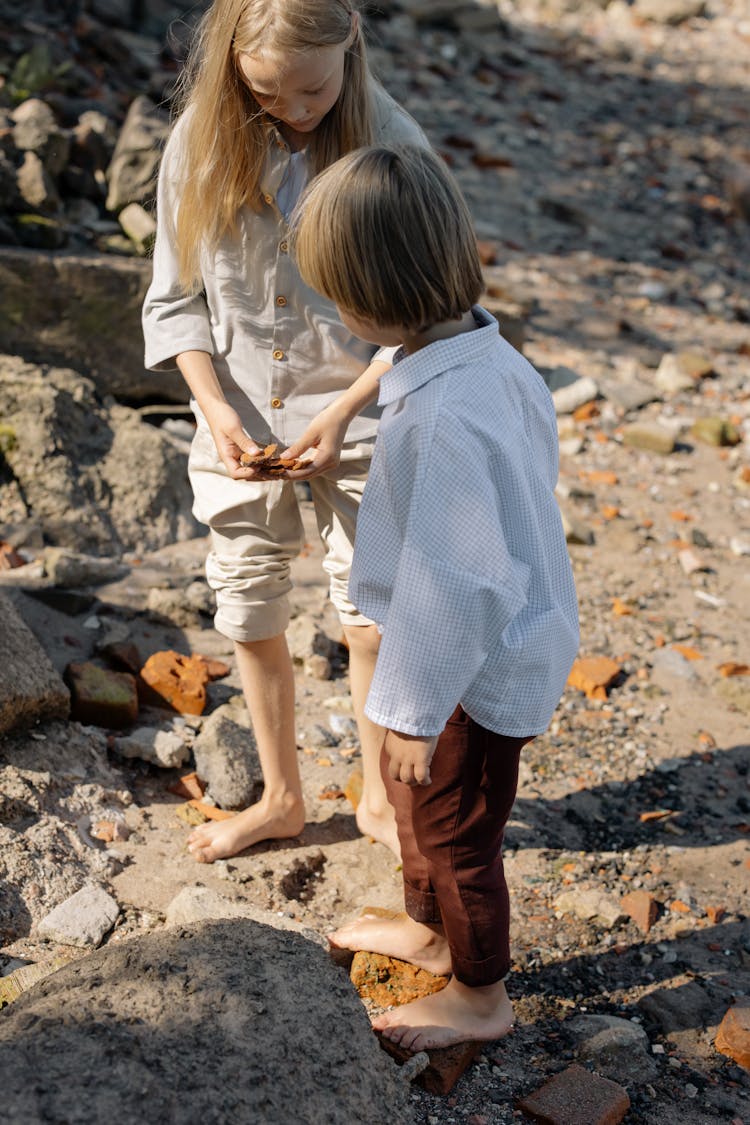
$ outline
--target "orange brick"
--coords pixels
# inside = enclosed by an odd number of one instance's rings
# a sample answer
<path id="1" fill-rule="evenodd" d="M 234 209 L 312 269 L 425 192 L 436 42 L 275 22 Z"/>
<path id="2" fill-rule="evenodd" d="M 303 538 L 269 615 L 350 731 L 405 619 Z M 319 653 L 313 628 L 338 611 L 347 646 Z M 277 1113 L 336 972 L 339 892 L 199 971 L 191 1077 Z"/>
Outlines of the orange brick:
<path id="1" fill-rule="evenodd" d="M 745 1069 L 750 1070 L 750 1001 L 745 1001 L 735 1005 L 727 1011 L 722 1020 L 715 1039 L 715 1047 L 721 1053 L 728 1056 Z"/>
<path id="2" fill-rule="evenodd" d="M 600 700 L 607 700 L 607 689 L 621 671 L 620 665 L 610 658 L 605 656 L 581 657 L 575 660 L 568 679 L 568 685 L 583 691 L 588 698 Z"/>
<path id="3" fill-rule="evenodd" d="M 144 702 L 159 706 L 171 708 L 181 714 L 201 715 L 206 706 L 206 687 L 209 677 L 204 658 L 184 655 L 171 650 L 165 650 L 153 654 L 146 662 L 141 671 L 140 684 Z"/>
<path id="4" fill-rule="evenodd" d="M 371 1000 L 380 1007 L 386 1008 L 392 1005 L 400 1005 L 432 994 L 442 990 L 448 982 L 448 977 L 437 975 L 406 962 L 380 954 L 358 951 L 352 961 L 350 975 L 353 984 L 362 998 Z"/>

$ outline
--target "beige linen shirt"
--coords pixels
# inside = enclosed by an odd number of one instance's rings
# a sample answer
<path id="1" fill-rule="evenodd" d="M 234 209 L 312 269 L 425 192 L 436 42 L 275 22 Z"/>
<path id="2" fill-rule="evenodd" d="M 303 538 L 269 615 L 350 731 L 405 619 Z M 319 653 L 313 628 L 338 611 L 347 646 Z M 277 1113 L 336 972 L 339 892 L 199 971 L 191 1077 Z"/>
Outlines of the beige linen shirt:
<path id="1" fill-rule="evenodd" d="M 265 205 L 259 213 L 245 207 L 239 215 L 237 233 L 225 235 L 214 252 L 202 254 L 202 292 L 186 295 L 179 282 L 175 238 L 175 216 L 180 196 L 180 159 L 185 137 L 184 118 L 177 122 L 162 156 L 157 199 L 158 217 L 152 280 L 143 307 L 146 368 L 157 371 L 174 368 L 177 353 L 194 349 L 209 353 L 226 399 L 239 414 L 246 430 L 260 445 L 277 440 L 283 447 L 300 437 L 310 420 L 354 382 L 370 362 L 376 349 L 353 336 L 339 320 L 335 305 L 304 284 L 289 250 L 289 227 L 277 197 L 291 171 L 292 152 L 280 134 L 274 129 L 261 184 Z M 376 142 L 429 144 L 418 125 L 383 89 L 375 87 Z M 351 422 L 346 440 L 358 442 L 375 434 L 380 410 L 373 403 Z M 299 194 L 307 177 L 296 177 L 295 185 Z"/>

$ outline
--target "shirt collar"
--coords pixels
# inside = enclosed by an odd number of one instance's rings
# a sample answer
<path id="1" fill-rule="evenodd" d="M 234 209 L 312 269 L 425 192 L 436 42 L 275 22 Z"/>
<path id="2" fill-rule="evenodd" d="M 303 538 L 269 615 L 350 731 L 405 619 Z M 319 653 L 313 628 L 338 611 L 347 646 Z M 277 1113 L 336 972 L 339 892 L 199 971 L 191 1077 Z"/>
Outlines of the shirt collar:
<path id="1" fill-rule="evenodd" d="M 429 344 L 410 356 L 400 347 L 395 355 L 392 368 L 380 378 L 378 405 L 383 406 L 398 400 L 452 367 L 480 361 L 498 339 L 499 327 L 495 318 L 478 304 L 471 309 L 478 327 L 475 331 L 461 334 Z"/>

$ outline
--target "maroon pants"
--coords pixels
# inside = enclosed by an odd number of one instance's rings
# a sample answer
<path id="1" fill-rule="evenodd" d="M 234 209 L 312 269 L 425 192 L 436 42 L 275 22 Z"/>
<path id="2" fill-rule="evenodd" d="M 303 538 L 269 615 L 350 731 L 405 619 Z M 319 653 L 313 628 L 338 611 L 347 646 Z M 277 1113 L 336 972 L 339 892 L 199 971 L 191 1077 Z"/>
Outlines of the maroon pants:
<path id="1" fill-rule="evenodd" d="M 439 739 L 430 769 L 432 781 L 428 787 L 410 786 L 389 777 L 385 749 L 381 754 L 381 770 L 390 802 L 394 806 L 402 856 L 406 911 L 415 921 L 442 924 L 451 950 L 453 973 L 458 980 L 470 986 L 489 985 L 502 979 L 510 969 L 509 900 L 502 858 L 503 833 L 516 796 L 520 751 L 530 738 L 510 738 L 493 733 L 470 719 L 459 705 Z"/>

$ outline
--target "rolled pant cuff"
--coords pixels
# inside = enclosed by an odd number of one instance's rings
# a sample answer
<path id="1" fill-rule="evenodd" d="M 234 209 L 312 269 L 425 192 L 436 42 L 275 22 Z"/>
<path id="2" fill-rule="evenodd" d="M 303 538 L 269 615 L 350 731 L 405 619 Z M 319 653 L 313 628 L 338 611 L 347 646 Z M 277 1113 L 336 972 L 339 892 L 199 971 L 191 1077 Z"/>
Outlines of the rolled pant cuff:
<path id="1" fill-rule="evenodd" d="M 404 881 L 404 891 L 405 909 L 408 915 L 417 922 L 442 925 L 442 918 L 438 904 L 436 894 L 422 891 Z"/>
<path id="2" fill-rule="evenodd" d="M 455 978 L 461 983 L 470 987 L 480 987 L 492 985 L 504 979 L 511 968 L 508 959 L 500 955 L 495 955 L 482 961 L 461 960 L 452 955 L 452 971 Z"/>

